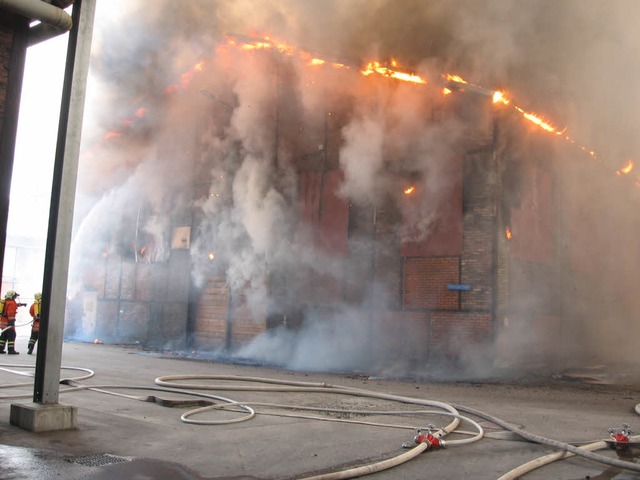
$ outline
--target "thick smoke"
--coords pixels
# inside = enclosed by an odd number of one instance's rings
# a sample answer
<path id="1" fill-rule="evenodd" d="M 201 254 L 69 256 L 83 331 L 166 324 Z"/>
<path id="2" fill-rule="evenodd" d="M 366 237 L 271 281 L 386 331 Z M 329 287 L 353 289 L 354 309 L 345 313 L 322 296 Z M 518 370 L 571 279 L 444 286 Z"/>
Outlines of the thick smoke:
<path id="1" fill-rule="evenodd" d="M 387 62 L 392 59 L 435 82 L 441 73 L 452 72 L 491 89 L 506 89 L 526 108 L 548 115 L 559 126 L 568 125 L 571 136 L 590 146 L 614 170 L 640 150 L 640 137 L 632 132 L 640 114 L 640 90 L 633 88 L 640 74 L 640 57 L 636 18 L 640 18 L 640 4 L 632 0 L 603 1 L 419 0 L 282 0 L 277 2 L 246 0 L 143 1 L 99 1 L 81 168 L 73 258 L 74 287 L 80 288 L 87 269 L 84 252 L 105 248 L 135 251 L 137 236 L 123 239 L 122 223 L 142 222 L 135 229 L 155 246 L 152 261 L 168 258 L 171 226 L 180 225 L 187 211 L 196 207 L 204 221 L 191 248 L 193 257 L 202 258 L 214 251 L 232 289 L 243 289 L 254 314 L 269 313 L 266 277 L 270 272 L 312 271 L 315 275 L 350 281 L 338 258 L 314 246 L 308 232 L 298 223 L 297 178 L 292 155 L 299 143 L 297 125 L 274 126 L 285 117 L 301 118 L 325 107 L 327 93 L 353 107 L 341 133 L 340 165 L 345 175 L 339 194 L 359 204 L 375 207 L 386 192 L 397 188 L 398 180 L 384 159 L 398 158 L 404 170 L 416 172 L 429 191 L 438 193 L 439 159 L 449 156 L 469 126 L 454 118 L 431 122 L 426 114 L 434 99 L 410 86 L 365 86 L 356 69 L 311 71 L 304 63 L 275 54 L 246 55 L 226 44 L 225 34 L 272 35 L 319 57 L 357 67 L 374 58 Z M 415 348 L 400 349 L 393 338 L 355 342 L 370 316 L 369 308 L 382 286 L 372 284 L 358 306 L 345 307 L 329 316 L 308 313 L 308 330 L 266 333 L 239 353 L 244 356 L 305 369 L 322 368 L 378 371 L 395 367 L 403 374 L 424 362 Z M 435 219 L 428 216 L 405 239 L 415 240 L 428 234 Z M 470 352 L 469 364 L 480 368 L 485 352 Z M 196 260 L 192 276 L 200 283 L 207 273 Z M 191 205 L 193 186 L 207 190 L 196 205 Z M 362 249 L 373 248 L 364 239 Z M 325 142 L 319 133 L 316 146 Z M 375 352 L 366 347 L 377 342 Z"/>

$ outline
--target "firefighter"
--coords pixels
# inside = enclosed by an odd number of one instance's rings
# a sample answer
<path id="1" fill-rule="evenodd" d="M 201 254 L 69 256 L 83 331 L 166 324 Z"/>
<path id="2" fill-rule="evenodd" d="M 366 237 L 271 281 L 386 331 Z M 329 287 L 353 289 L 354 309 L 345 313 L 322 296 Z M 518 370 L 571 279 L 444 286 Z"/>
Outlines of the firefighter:
<path id="1" fill-rule="evenodd" d="M 39 292 L 34 294 L 34 301 L 29 310 L 30 315 L 33 319 L 31 333 L 30 338 L 28 344 L 28 354 L 31 355 L 33 351 L 35 345 L 38 340 L 41 316 L 41 307 L 42 293 Z"/>
<path id="2" fill-rule="evenodd" d="M 8 290 L 5 295 L 4 305 L 0 321 L 0 328 L 2 332 L 0 335 L 0 354 L 5 354 L 5 344 L 8 348 L 8 354 L 15 355 L 20 353 L 15 350 L 15 340 L 16 338 L 15 323 L 18 306 L 23 306 L 26 304 L 19 304 L 16 300 L 19 294 L 12 290 Z"/>

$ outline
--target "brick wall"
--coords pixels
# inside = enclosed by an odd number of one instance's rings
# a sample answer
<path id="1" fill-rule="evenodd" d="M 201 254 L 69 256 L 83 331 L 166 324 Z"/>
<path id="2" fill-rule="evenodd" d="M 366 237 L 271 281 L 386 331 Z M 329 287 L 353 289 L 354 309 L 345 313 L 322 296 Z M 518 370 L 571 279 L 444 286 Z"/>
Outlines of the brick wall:
<path id="1" fill-rule="evenodd" d="M 434 351 L 448 356 L 459 357 L 463 355 L 466 349 L 489 345 L 492 340 L 492 315 L 487 312 L 434 312 L 431 316 L 431 346 Z"/>
<path id="2" fill-rule="evenodd" d="M 423 365 L 427 359 L 430 333 L 430 313 L 426 311 L 408 311 L 404 312 L 390 311 L 378 311 L 373 317 L 372 336 L 377 340 L 371 346 L 375 351 L 375 358 L 379 365 L 394 365 L 400 356 L 405 361 L 415 365 Z"/>
<path id="3" fill-rule="evenodd" d="M 227 321 L 230 297 L 229 289 L 225 276 L 214 275 L 206 279 L 204 285 L 200 291 L 200 295 L 197 302 L 195 324 L 193 330 L 195 347 L 222 347 L 226 346 L 227 332 Z"/>
<path id="4" fill-rule="evenodd" d="M 499 182 L 496 157 L 490 148 L 466 155 L 464 159 L 462 175 L 464 179 L 460 195 L 461 201 L 458 224 L 462 245 L 458 255 L 407 257 L 403 259 L 402 294 L 402 307 L 407 312 L 394 316 L 398 322 L 404 321 L 403 315 L 410 311 L 421 316 L 421 322 L 428 326 L 428 333 L 418 335 L 424 352 L 441 353 L 453 358 L 462 358 L 471 350 L 478 351 L 492 345 L 495 328 L 494 323 L 498 282 L 496 261 L 498 257 L 497 244 Z M 448 284 L 463 284 L 471 290 L 449 290 Z"/>
<path id="5" fill-rule="evenodd" d="M 404 264 L 402 296 L 404 309 L 414 309 L 418 308 L 429 309 L 444 309 L 451 310 L 460 308 L 460 292 L 448 289 L 447 285 L 451 283 L 455 284 L 459 283 L 460 273 L 460 262 L 459 257 L 416 257 L 405 259 Z"/>
<path id="6" fill-rule="evenodd" d="M 463 247 L 462 240 L 462 202 L 463 160 L 459 155 L 454 155 L 449 158 L 445 157 L 441 158 L 436 172 L 431 174 L 435 178 L 429 178 L 429 173 L 426 174 L 428 181 L 423 181 L 411 194 L 403 195 L 399 202 L 402 215 L 403 240 L 400 246 L 400 255 L 404 257 L 427 256 L 460 255 Z M 429 218 L 428 233 L 424 232 L 424 218 Z"/>
<path id="7" fill-rule="evenodd" d="M 471 291 L 461 293 L 461 309 L 466 310 L 491 310 L 493 306 L 495 249 L 494 242 L 496 233 L 497 197 L 497 176 L 495 172 L 495 161 L 492 150 L 478 153 L 469 154 L 465 160 L 463 210 L 463 252 L 461 260 L 461 282 L 471 286 Z"/>
<path id="8" fill-rule="evenodd" d="M 247 298 L 241 295 L 233 298 L 232 312 L 231 341 L 230 348 L 238 347 L 248 342 L 266 330 L 266 311 L 261 311 L 257 312 L 252 309 Z"/>
<path id="9" fill-rule="evenodd" d="M 554 261 L 553 228 L 552 189 L 552 176 L 550 172 L 546 171 L 535 161 L 521 162 L 523 172 L 520 184 L 520 197 L 519 208 L 511 208 L 511 222 L 512 238 L 510 242 L 510 254 L 515 258 L 551 265 Z"/>

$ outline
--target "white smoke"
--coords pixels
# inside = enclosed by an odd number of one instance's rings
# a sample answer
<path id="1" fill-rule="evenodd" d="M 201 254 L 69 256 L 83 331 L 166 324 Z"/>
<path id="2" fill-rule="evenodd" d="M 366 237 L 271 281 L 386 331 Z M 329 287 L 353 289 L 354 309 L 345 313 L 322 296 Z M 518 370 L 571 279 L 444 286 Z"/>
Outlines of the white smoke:
<path id="1" fill-rule="evenodd" d="M 376 198 L 380 197 L 380 189 L 376 182 L 381 174 L 383 163 L 383 151 L 384 125 L 379 119 L 366 117 L 355 119 L 343 129 L 344 143 L 340 153 L 340 161 L 345 174 L 345 181 L 340 192 L 346 197 L 368 204 L 374 204 Z"/>
<path id="2" fill-rule="evenodd" d="M 77 279 L 84 276 L 83 251 L 112 241 L 124 223 L 134 221 L 143 210 L 145 220 L 138 229 L 154 238 L 158 259 L 168 256 L 169 231 L 187 208 L 197 209 L 203 220 L 191 246 L 196 283 L 204 279 L 211 266 L 198 260 L 212 252 L 233 289 L 244 289 L 254 313 L 269 311 L 266 276 L 274 270 L 328 276 L 340 284 L 351 279 L 340 257 L 316 247 L 306 227 L 294 221 L 299 215 L 297 174 L 292 156 L 307 125 L 284 125 L 278 130 L 278 118 L 311 118 L 316 111 L 332 110 L 327 97 L 349 112 L 339 139 L 340 165 L 345 173 L 340 195 L 360 205 L 375 207 L 387 193 L 403 188 L 400 171 L 416 172 L 415 184 L 426 193 L 412 230 L 399 233 L 403 240 L 422 240 L 432 231 L 448 187 L 441 180 L 449 167 L 442 159 L 450 158 L 470 127 L 460 118 L 432 118 L 439 94 L 439 75 L 450 71 L 487 88 L 506 89 L 526 107 L 549 115 L 608 159 L 639 152 L 639 136 L 632 133 L 640 107 L 640 92 L 630 87 L 640 74 L 636 19 L 640 5 L 633 1 L 599 2 L 466 0 L 425 2 L 420 0 L 282 1 L 228 0 L 156 1 L 151 9 L 146 2 L 114 1 L 99 3 L 90 93 L 79 186 L 73 269 Z M 426 361 L 415 354 L 389 347 L 376 357 L 359 334 L 374 292 L 385 287 L 375 284 L 353 309 L 344 307 L 320 321 L 311 313 L 307 327 L 299 332 L 271 332 L 257 339 L 240 354 L 303 368 L 382 368 L 382 362 L 416 366 Z M 222 46 L 228 33 L 272 35 L 322 58 L 350 65 L 347 70 L 310 69 L 306 63 L 274 52 L 251 54 Z M 428 86 L 365 84 L 357 68 L 373 57 L 386 61 L 392 58 L 428 79 Z M 203 59 L 204 69 L 192 72 L 190 83 L 181 86 L 181 75 Z M 209 191 L 192 205 L 191 191 L 202 184 Z M 325 139 L 319 134 L 310 151 L 323 151 Z M 171 95 L 164 92 L 167 86 L 180 85 Z M 364 240 L 352 248 L 373 248 Z M 381 343 L 391 345 L 398 338 L 385 338 Z M 111 129 L 119 135 L 104 140 Z M 135 117 L 141 106 L 146 113 Z"/>
<path id="3" fill-rule="evenodd" d="M 370 362 L 375 358 L 373 349 L 365 337 L 369 323 L 362 310 L 344 310 L 328 319 L 312 318 L 303 332 L 297 333 L 283 329 L 276 329 L 258 337 L 246 345 L 237 349 L 236 356 L 304 371 L 365 371 L 370 373 L 380 366 Z"/>

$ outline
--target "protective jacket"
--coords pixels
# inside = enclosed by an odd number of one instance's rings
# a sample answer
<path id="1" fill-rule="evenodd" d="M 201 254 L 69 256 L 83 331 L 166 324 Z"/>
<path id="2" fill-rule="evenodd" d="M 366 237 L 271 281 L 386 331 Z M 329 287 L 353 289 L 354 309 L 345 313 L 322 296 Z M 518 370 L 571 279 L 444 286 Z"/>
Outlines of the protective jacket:
<path id="1" fill-rule="evenodd" d="M 13 299 L 5 299 L 4 309 L 0 321 L 0 329 L 4 329 L 15 324 L 16 317 L 18 306 L 17 302 Z"/>
<path id="2" fill-rule="evenodd" d="M 29 312 L 33 319 L 32 328 L 32 332 L 39 332 L 41 309 L 41 300 L 37 300 L 30 306 Z"/>

